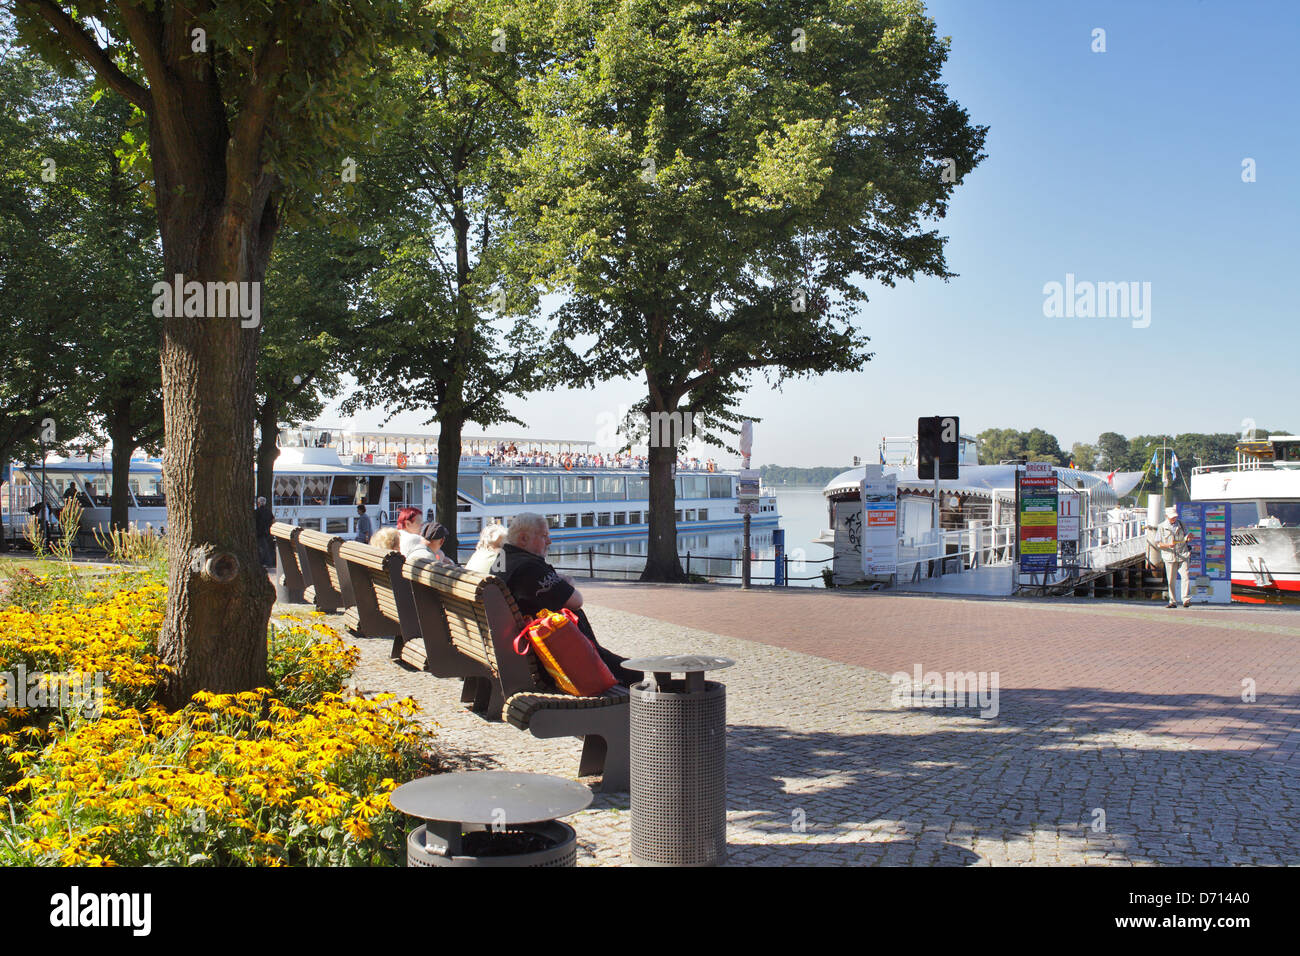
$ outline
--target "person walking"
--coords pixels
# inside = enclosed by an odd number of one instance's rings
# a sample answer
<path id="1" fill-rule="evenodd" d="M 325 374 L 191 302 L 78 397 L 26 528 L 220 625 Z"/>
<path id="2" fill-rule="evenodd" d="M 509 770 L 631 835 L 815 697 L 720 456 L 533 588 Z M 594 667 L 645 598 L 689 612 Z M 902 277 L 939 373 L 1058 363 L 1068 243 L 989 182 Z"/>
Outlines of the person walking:
<path id="1" fill-rule="evenodd" d="M 271 527 L 276 521 L 275 515 L 264 496 L 258 496 L 256 504 L 255 515 L 256 538 L 260 559 L 264 567 L 274 567 L 276 563 L 274 545 L 271 533 Z"/>
<path id="2" fill-rule="evenodd" d="M 1183 597 L 1183 608 L 1190 607 L 1190 592 L 1189 567 L 1191 556 L 1191 545 L 1186 527 L 1178 516 L 1176 507 L 1171 506 L 1165 509 L 1166 520 L 1158 527 L 1159 550 L 1163 561 L 1168 593 L 1168 601 L 1167 608 L 1175 608 L 1177 604 L 1174 580 L 1175 573 L 1180 577 Z"/>
<path id="3" fill-rule="evenodd" d="M 356 534 L 355 541 L 362 543 L 368 543 L 373 533 L 371 518 L 366 514 L 367 510 L 365 504 L 357 504 Z"/>

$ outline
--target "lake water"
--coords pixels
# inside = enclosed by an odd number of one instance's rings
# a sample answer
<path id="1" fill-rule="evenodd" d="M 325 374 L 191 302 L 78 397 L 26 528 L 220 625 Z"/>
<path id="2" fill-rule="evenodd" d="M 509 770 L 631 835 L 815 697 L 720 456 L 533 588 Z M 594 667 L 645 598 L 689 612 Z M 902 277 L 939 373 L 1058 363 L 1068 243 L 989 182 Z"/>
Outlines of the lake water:
<path id="1" fill-rule="evenodd" d="M 791 586 L 822 587 L 821 569 L 830 566 L 831 548 L 811 542 L 828 526 L 826 503 L 819 486 L 777 486 L 775 490 L 780 518 L 777 527 L 784 530 Z M 552 545 L 548 558 L 553 565 L 580 579 L 588 574 L 593 566 L 597 577 L 636 578 L 645 562 L 646 538 L 623 538 Z M 723 582 L 738 583 L 743 552 L 742 531 L 707 534 L 678 534 L 678 549 L 689 572 Z M 760 584 L 772 584 L 774 551 L 772 527 L 754 528 L 751 535 L 751 547 L 753 555 L 752 580 Z"/>

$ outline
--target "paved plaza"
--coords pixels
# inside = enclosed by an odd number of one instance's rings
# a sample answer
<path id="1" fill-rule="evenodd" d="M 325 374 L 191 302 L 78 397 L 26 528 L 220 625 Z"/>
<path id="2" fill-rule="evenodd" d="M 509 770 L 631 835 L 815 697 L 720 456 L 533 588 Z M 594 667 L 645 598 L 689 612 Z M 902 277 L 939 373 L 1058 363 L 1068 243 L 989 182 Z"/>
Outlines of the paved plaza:
<path id="1" fill-rule="evenodd" d="M 1300 738 L 1300 611 L 1266 608 L 1167 609 L 1138 603 L 986 601 L 841 592 L 667 586 L 579 582 L 601 643 L 628 656 L 691 652 L 731 656 L 738 665 L 716 675 L 728 685 L 729 863 L 733 865 L 1300 864 L 1296 746 Z M 438 731 L 441 752 L 454 767 L 538 771 L 573 776 L 581 744 L 575 739 L 543 740 L 469 714 L 459 702 L 459 683 L 404 670 L 388 659 L 389 641 L 350 638 L 364 655 L 355 679 L 361 693 L 393 692 L 417 698 Z M 983 718 L 975 707 L 900 706 L 891 674 L 919 667 L 925 672 L 998 672 L 997 714 Z M 571 818 L 581 841 L 580 865 L 630 863 L 627 795 L 598 795 L 590 809 Z M 1254 702 L 1243 702 L 1243 681 L 1253 682 Z"/>

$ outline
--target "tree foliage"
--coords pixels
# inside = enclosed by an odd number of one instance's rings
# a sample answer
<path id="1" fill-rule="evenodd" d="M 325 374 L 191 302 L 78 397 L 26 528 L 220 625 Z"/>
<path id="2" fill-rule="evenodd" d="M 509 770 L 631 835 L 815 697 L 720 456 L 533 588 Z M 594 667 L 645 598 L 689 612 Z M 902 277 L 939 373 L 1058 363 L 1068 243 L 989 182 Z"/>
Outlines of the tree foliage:
<path id="1" fill-rule="evenodd" d="M 869 359 L 866 337 L 851 322 L 865 298 L 862 279 L 893 283 L 922 273 L 947 278 L 943 239 L 929 223 L 944 216 L 953 188 L 979 163 L 984 136 L 936 79 L 947 52 L 919 4 L 820 0 L 773 5 L 751 0 L 726 3 L 611 1 L 560 6 L 542 2 L 518 7 L 519 43 L 550 52 L 541 72 L 520 87 L 532 138 L 514 161 L 515 267 L 569 296 L 557 314 L 559 335 L 573 350 L 565 365 L 574 384 L 634 375 L 646 381 L 645 412 L 693 414 L 696 433 L 724 446 L 742 418 L 739 400 L 753 373 L 762 371 L 775 386 L 788 377 L 856 369 Z M 671 472 L 676 447 L 650 448 L 651 539 L 645 578 L 679 579 Z"/>

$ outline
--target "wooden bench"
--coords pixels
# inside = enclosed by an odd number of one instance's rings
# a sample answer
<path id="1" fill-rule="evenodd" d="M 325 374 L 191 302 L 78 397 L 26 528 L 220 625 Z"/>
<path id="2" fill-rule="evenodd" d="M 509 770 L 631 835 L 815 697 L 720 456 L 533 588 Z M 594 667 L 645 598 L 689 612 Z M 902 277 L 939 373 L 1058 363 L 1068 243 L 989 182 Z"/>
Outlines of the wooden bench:
<path id="1" fill-rule="evenodd" d="M 298 545 L 298 539 L 302 529 L 282 522 L 274 522 L 270 530 L 275 544 L 277 555 L 277 567 L 276 578 L 277 600 L 286 603 L 306 603 L 304 591 L 310 584 L 309 572 L 302 562 Z"/>
<path id="2" fill-rule="evenodd" d="M 617 685 L 601 697 L 578 697 L 555 692 L 548 676 L 542 671 L 534 654 L 520 656 L 514 652 L 513 641 L 526 623 L 501 579 L 418 557 L 405 563 L 403 574 L 411 583 L 426 647 L 430 647 L 434 631 L 432 619 L 441 607 L 447 638 L 459 654 L 480 664 L 492 678 L 486 710 L 489 716 L 498 716 L 539 738 L 577 736 L 583 739 L 579 776 L 603 774 L 602 791 L 628 791 L 630 780 L 629 697 L 627 689 Z"/>
<path id="3" fill-rule="evenodd" d="M 344 620 L 346 627 L 358 636 L 370 638 L 385 637 L 394 639 L 394 656 L 405 638 L 419 635 L 418 626 L 408 584 L 401 574 L 404 557 L 397 551 L 388 551 L 357 542 L 344 542 L 339 549 L 336 561 L 346 566 L 347 577 L 352 586 L 355 604 L 347 610 Z"/>
<path id="4" fill-rule="evenodd" d="M 336 559 L 343 542 L 342 537 L 329 535 L 310 529 L 300 528 L 298 539 L 300 558 L 308 573 L 308 585 L 304 591 L 304 598 L 322 612 L 332 613 L 355 604 L 351 583 L 345 572 L 341 573 Z"/>

